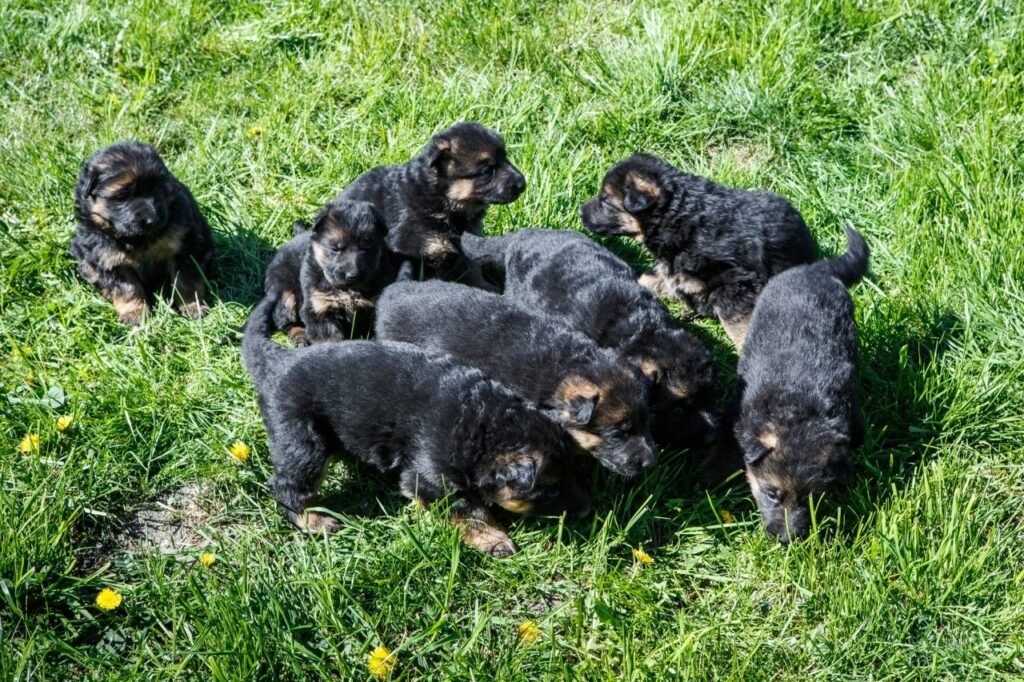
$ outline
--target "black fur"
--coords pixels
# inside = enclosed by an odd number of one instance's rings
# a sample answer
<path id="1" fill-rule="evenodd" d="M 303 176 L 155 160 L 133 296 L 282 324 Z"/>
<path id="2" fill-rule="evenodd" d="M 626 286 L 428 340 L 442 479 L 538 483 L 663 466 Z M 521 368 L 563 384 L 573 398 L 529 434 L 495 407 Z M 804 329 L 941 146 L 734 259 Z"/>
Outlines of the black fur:
<path id="1" fill-rule="evenodd" d="M 526 308 L 552 316 L 581 331 L 603 347 L 611 348 L 654 380 L 651 402 L 652 429 L 656 443 L 665 447 L 703 447 L 711 443 L 717 427 L 710 411 L 714 401 L 715 368 L 710 353 L 695 337 L 676 326 L 671 316 L 654 294 L 637 283 L 629 266 L 614 254 L 579 233 L 565 230 L 527 229 L 496 237 L 462 236 L 463 252 L 482 266 L 496 268 L 505 274 L 505 296 Z"/>
<path id="2" fill-rule="evenodd" d="M 626 477 L 654 464 L 655 453 L 648 427 L 648 382 L 637 370 L 621 360 L 612 350 L 599 348 L 592 340 L 548 317 L 534 314 L 495 294 L 452 283 L 433 281 L 420 283 L 399 283 L 386 288 L 378 303 L 376 333 L 379 339 L 410 342 L 432 351 L 445 353 L 501 382 L 522 397 L 551 410 L 578 442 L 609 469 Z"/>
<path id="3" fill-rule="evenodd" d="M 482 219 L 489 205 L 511 203 L 525 190 L 525 179 L 520 171 L 508 161 L 503 140 L 497 133 L 477 123 L 463 122 L 435 135 L 427 146 L 408 163 L 372 169 L 360 176 L 342 191 L 340 198 L 369 201 L 381 212 L 388 227 L 388 245 L 394 252 L 411 259 L 424 278 L 460 279 L 466 283 L 480 286 L 485 284 L 479 273 L 462 257 L 458 235 L 468 232 L 479 234 L 482 228 Z"/>
<path id="4" fill-rule="evenodd" d="M 294 237 L 279 249 L 268 266 L 264 282 L 264 291 L 277 291 L 279 298 L 274 313 L 274 326 L 286 332 L 297 346 L 326 341 L 365 337 L 372 331 L 374 302 L 384 286 L 398 278 L 401 267 L 399 258 L 385 247 L 387 230 L 378 212 L 368 202 L 336 200 L 324 205 L 309 230 L 301 223 L 293 224 Z"/>
<path id="5" fill-rule="evenodd" d="M 461 367 L 443 356 L 431 355 L 406 344 L 355 341 L 286 351 L 269 338 L 276 299 L 273 291 L 255 308 L 244 330 L 242 358 L 256 388 L 274 466 L 270 487 L 289 519 L 299 527 L 333 530 L 337 525 L 333 518 L 310 511 L 331 453 L 343 452 L 383 472 L 394 472 L 405 495 L 428 505 L 450 494 L 456 499 L 453 510 L 461 524 L 473 523 L 497 534 L 496 542 L 482 541 L 477 531 L 472 544 L 495 555 L 515 551 L 505 535 L 491 528 L 485 507 L 496 504 L 512 510 L 555 514 L 586 509 L 587 494 L 570 461 L 573 446 L 560 427 L 542 413 L 478 371 Z"/>
<path id="6" fill-rule="evenodd" d="M 694 175 L 683 173 L 658 157 L 637 154 L 615 165 L 605 176 L 600 194 L 580 207 L 581 220 L 586 228 L 601 235 L 630 235 L 640 240 L 655 258 L 655 266 L 640 281 L 662 295 L 683 300 L 700 316 L 720 318 L 739 348 L 757 296 L 769 278 L 793 266 L 812 262 L 817 256 L 817 247 L 800 214 L 785 198 L 773 193 L 731 189 Z"/>
<path id="7" fill-rule="evenodd" d="M 806 536 L 810 527 L 808 496 L 822 493 L 831 485 L 845 480 L 851 469 L 850 450 L 859 446 L 865 433 L 854 379 L 858 359 L 853 305 L 847 289 L 863 277 L 868 263 L 868 248 L 860 234 L 847 226 L 848 250 L 836 258 L 793 268 L 771 279 L 757 301 L 739 363 L 737 392 L 733 402 L 739 414 L 734 433 L 743 452 L 748 477 L 767 531 L 785 542 Z"/>
<path id="8" fill-rule="evenodd" d="M 153 147 L 144 143 L 128 141 L 117 143 L 97 152 L 82 166 L 74 192 L 75 213 L 78 224 L 68 252 L 77 261 L 79 274 L 114 304 L 122 322 L 136 326 L 149 313 L 157 292 L 173 295 L 179 312 L 196 319 L 206 312 L 206 276 L 212 273 L 213 245 L 210 229 L 189 190 L 173 176 Z"/>

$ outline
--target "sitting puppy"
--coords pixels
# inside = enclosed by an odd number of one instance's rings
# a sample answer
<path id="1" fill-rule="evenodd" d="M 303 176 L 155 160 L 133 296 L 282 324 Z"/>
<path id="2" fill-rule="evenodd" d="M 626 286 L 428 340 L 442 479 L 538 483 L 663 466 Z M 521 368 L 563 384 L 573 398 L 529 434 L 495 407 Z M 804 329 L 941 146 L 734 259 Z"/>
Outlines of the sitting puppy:
<path id="1" fill-rule="evenodd" d="M 287 350 L 269 340 L 277 297 L 273 289 L 254 310 L 244 330 L 242 360 L 256 387 L 274 467 L 270 485 L 279 504 L 295 526 L 312 530 L 336 531 L 338 524 L 334 518 L 311 510 L 332 452 L 343 452 L 383 472 L 395 472 L 403 494 L 428 506 L 450 494 L 454 496 L 453 519 L 468 544 L 496 557 L 514 553 L 515 545 L 490 517 L 487 506 L 496 505 L 516 513 L 556 514 L 586 511 L 588 494 L 571 468 L 572 444 L 560 427 L 540 411 L 476 371 L 456 365 L 449 357 L 433 356 L 406 344 L 383 344 L 361 341 Z"/>
<path id="2" fill-rule="evenodd" d="M 511 203 L 525 190 L 525 179 L 521 172 L 508 161 L 503 140 L 498 134 L 479 124 L 463 122 L 435 135 L 419 155 L 406 164 L 375 168 L 363 174 L 342 191 L 339 198 L 369 201 L 381 212 L 388 227 L 387 245 L 394 252 L 412 260 L 423 278 L 459 279 L 474 286 L 487 286 L 479 272 L 463 259 L 458 238 L 464 232 L 479 234 L 482 229 L 482 219 L 489 205 Z"/>
<path id="3" fill-rule="evenodd" d="M 581 206 L 580 217 L 586 229 L 601 235 L 628 235 L 643 243 L 655 258 L 655 266 L 640 279 L 640 283 L 666 298 L 681 298 L 698 316 L 719 318 L 735 346 L 741 350 L 755 299 L 770 277 L 793 266 L 816 260 L 817 246 L 798 211 L 784 198 L 772 193 L 729 189 L 698 176 L 682 173 L 663 160 L 649 155 L 637 154 L 615 165 L 605 176 L 600 194 Z"/>
<path id="4" fill-rule="evenodd" d="M 623 362 L 611 350 L 599 348 L 592 340 L 547 317 L 536 315 L 495 294 L 456 284 L 434 281 L 397 283 L 385 289 L 378 302 L 376 333 L 378 339 L 410 342 L 431 351 L 450 354 L 457 361 L 477 368 L 521 397 L 551 411 L 553 417 L 563 424 L 579 445 L 613 472 L 632 477 L 655 463 L 655 453 L 648 427 L 648 383 L 636 369 Z"/>
<path id="5" fill-rule="evenodd" d="M 117 143 L 98 152 L 83 165 L 74 192 L 75 213 L 78 223 L 69 251 L 77 263 L 80 276 L 95 286 L 113 304 L 121 322 L 137 326 L 149 312 L 156 292 L 173 293 L 178 312 L 195 319 L 206 313 L 206 290 L 204 276 L 212 271 L 213 245 L 210 229 L 189 190 L 172 175 L 154 148 L 147 144 L 129 141 Z"/>
<path id="6" fill-rule="evenodd" d="M 296 346 L 327 341 L 364 337 L 373 329 L 373 310 L 376 299 L 383 287 L 395 280 L 399 270 L 398 258 L 384 246 L 387 230 L 378 212 L 369 203 L 336 199 L 324 206 L 315 219 L 311 231 L 301 222 L 292 226 L 296 236 L 278 250 L 268 266 L 263 290 L 280 292 L 274 315 L 275 327 L 286 332 Z M 410 264 L 406 276 L 411 277 Z"/>
<path id="7" fill-rule="evenodd" d="M 833 483 L 845 480 L 851 471 L 850 450 L 862 444 L 864 429 L 854 382 L 857 358 L 853 304 L 846 289 L 862 279 L 868 264 L 868 248 L 860 234 L 847 225 L 848 252 L 839 257 L 791 269 L 771 279 L 761 293 L 751 319 L 749 333 L 739 361 L 737 389 L 732 409 L 739 413 L 733 430 L 744 457 L 747 477 L 767 531 L 784 542 L 807 536 L 810 521 L 808 497 L 822 492 Z"/>
<path id="8" fill-rule="evenodd" d="M 710 353 L 695 337 L 676 327 L 670 314 L 652 293 L 637 283 L 629 266 L 611 252 L 577 232 L 563 230 L 524 229 L 497 238 L 463 234 L 462 245 L 465 255 L 481 265 L 505 272 L 505 296 L 527 309 L 536 310 L 561 320 L 593 339 L 599 346 L 609 348 L 640 369 L 653 381 L 651 401 L 652 425 L 655 440 L 660 446 L 689 447 L 709 445 L 715 433 L 715 422 L 709 410 L 713 408 L 715 372 Z"/>

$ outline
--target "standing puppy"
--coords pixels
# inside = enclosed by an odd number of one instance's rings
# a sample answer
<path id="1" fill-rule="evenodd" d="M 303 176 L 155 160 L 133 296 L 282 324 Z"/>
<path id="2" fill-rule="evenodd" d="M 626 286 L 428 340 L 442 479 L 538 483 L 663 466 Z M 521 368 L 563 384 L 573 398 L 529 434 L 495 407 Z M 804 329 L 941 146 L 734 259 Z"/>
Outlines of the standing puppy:
<path id="1" fill-rule="evenodd" d="M 455 364 L 451 359 L 426 353 L 406 344 L 383 344 L 361 341 L 287 350 L 269 340 L 277 292 L 271 291 L 252 313 L 243 337 L 242 358 L 257 391 L 274 467 L 270 487 L 291 522 L 302 529 L 334 531 L 339 525 L 334 518 L 312 510 L 332 454 L 346 454 L 380 471 L 396 474 L 402 494 L 427 506 L 449 495 L 453 497 L 452 522 L 462 530 L 463 541 L 495 557 L 513 554 L 516 546 L 491 518 L 488 506 L 498 506 L 515 513 L 555 514 L 585 512 L 589 498 L 584 482 L 571 468 L 572 445 L 561 428 L 540 411 L 476 371 Z"/>
<path id="2" fill-rule="evenodd" d="M 599 348 L 592 340 L 547 317 L 534 314 L 495 294 L 452 283 L 432 281 L 397 283 L 385 289 L 378 302 L 376 333 L 378 339 L 412 343 L 430 351 L 449 354 L 457 361 L 477 368 L 521 397 L 549 410 L 581 447 L 615 473 L 630 477 L 654 465 L 656 456 L 648 425 L 648 383 L 644 377 L 610 350 Z"/>
<path id="3" fill-rule="evenodd" d="M 744 457 L 747 477 L 767 531 L 785 543 L 808 535 L 810 522 L 808 498 L 847 478 L 851 469 L 850 450 L 860 445 L 865 431 L 854 380 L 858 355 L 852 302 L 846 289 L 861 280 L 868 265 L 868 248 L 860 234 L 847 225 L 848 251 L 839 257 L 791 269 L 771 279 L 759 297 L 739 363 L 734 409 L 739 411 L 734 431 Z"/>
<path id="4" fill-rule="evenodd" d="M 674 447 L 700 447 L 711 443 L 716 427 L 710 412 L 713 406 L 715 373 L 710 353 L 697 339 L 674 324 L 671 316 L 654 294 L 637 283 L 629 266 L 614 254 L 579 233 L 566 230 L 525 229 L 497 237 L 462 236 L 463 250 L 469 259 L 504 272 L 506 297 L 525 307 L 559 319 L 593 339 L 600 347 L 611 348 L 653 380 L 651 401 L 652 429 L 657 444 Z"/>
<path id="5" fill-rule="evenodd" d="M 383 287 L 395 280 L 399 270 L 398 258 L 385 247 L 387 230 L 378 212 L 367 202 L 336 199 L 324 206 L 315 219 L 311 230 L 300 222 L 292 226 L 297 235 L 278 250 L 267 268 L 264 285 L 265 291 L 277 291 L 279 298 L 273 314 L 276 328 L 286 331 L 297 347 L 325 341 L 364 337 L 373 329 L 373 310 L 376 299 Z"/>
<path id="6" fill-rule="evenodd" d="M 150 311 L 154 296 L 159 291 L 173 294 L 178 311 L 192 318 L 200 318 L 206 311 L 204 272 L 210 273 L 214 247 L 210 230 L 189 190 L 172 175 L 154 148 L 147 144 L 129 141 L 117 143 L 98 152 L 83 165 L 74 192 L 75 212 L 78 223 L 69 251 L 78 264 L 79 274 L 97 288 L 103 296 L 112 302 L 121 322 L 137 326 Z"/>
<path id="7" fill-rule="evenodd" d="M 769 278 L 793 266 L 814 261 L 817 247 L 799 212 L 784 198 L 772 193 L 730 189 L 695 175 L 683 173 L 659 158 L 644 154 L 637 154 L 615 165 L 605 176 L 600 194 L 581 206 L 580 217 L 587 230 L 604 235 L 627 235 L 643 243 L 655 258 L 655 266 L 640 278 L 640 283 L 664 297 L 682 299 L 698 316 L 719 318 L 737 349 L 742 348 L 755 300 Z"/>
<path id="8" fill-rule="evenodd" d="M 417 156 L 406 164 L 375 168 L 360 176 L 341 192 L 339 198 L 369 201 L 381 212 L 388 227 L 387 244 L 392 251 L 412 260 L 425 278 L 460 279 L 468 284 L 483 286 L 484 281 L 478 272 L 462 255 L 458 237 L 465 232 L 479 234 L 482 229 L 482 219 L 489 205 L 510 203 L 519 197 L 526 185 L 523 174 L 508 161 L 503 140 L 497 133 L 477 123 L 463 122 L 437 134 Z"/>

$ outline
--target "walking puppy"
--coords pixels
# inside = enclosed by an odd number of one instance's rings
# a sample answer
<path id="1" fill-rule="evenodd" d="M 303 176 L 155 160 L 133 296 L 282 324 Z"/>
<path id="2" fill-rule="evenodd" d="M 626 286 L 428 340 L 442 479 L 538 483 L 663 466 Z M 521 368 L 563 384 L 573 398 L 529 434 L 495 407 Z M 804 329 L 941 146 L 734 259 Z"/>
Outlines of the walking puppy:
<path id="1" fill-rule="evenodd" d="M 265 291 L 279 291 L 279 297 L 274 313 L 274 322 L 277 328 L 286 332 L 297 347 L 327 341 L 364 337 L 373 329 L 373 309 L 379 292 L 398 277 L 398 258 L 384 246 L 387 230 L 378 212 L 368 202 L 333 200 L 318 213 L 310 230 L 301 222 L 292 226 L 297 235 L 278 250 L 267 268 L 264 285 Z"/>
<path id="2" fill-rule="evenodd" d="M 571 468 L 572 443 L 554 421 L 478 371 L 459 366 L 449 358 L 429 354 L 405 344 L 383 344 L 361 341 L 287 350 L 269 340 L 277 297 L 272 290 L 255 309 L 247 324 L 242 343 L 242 360 L 256 387 L 274 466 L 270 487 L 291 522 L 303 529 L 333 531 L 339 526 L 334 518 L 311 510 L 332 453 L 343 452 L 383 472 L 396 473 L 402 494 L 427 506 L 451 494 L 454 498 L 452 523 L 461 528 L 464 541 L 491 556 L 507 556 L 517 549 L 507 535 L 496 526 L 486 507 L 496 505 L 516 513 L 556 514 L 586 511 L 588 494 Z"/>
<path id="3" fill-rule="evenodd" d="M 340 198 L 369 201 L 381 212 L 388 227 L 387 245 L 394 252 L 412 260 L 425 278 L 460 279 L 466 283 L 478 286 L 486 285 L 480 274 L 462 257 L 458 236 L 465 232 L 481 233 L 483 217 L 489 205 L 510 203 L 519 197 L 526 185 L 524 176 L 507 158 L 503 140 L 497 133 L 477 123 L 463 122 L 437 134 L 419 154 L 406 164 L 375 168 L 363 174 L 342 191 Z"/>
<path id="4" fill-rule="evenodd" d="M 137 326 L 150 311 L 156 292 L 173 293 L 178 312 L 195 319 L 206 312 L 204 272 L 210 274 L 213 256 L 213 244 L 210 230 L 189 190 L 172 175 L 154 148 L 147 144 L 129 141 L 116 143 L 98 152 L 83 165 L 74 192 L 75 211 L 78 224 L 68 252 L 77 261 L 79 275 L 95 286 L 103 296 L 112 302 L 122 323 Z"/>
<path id="5" fill-rule="evenodd" d="M 522 397 L 550 411 L 577 443 L 610 470 L 624 476 L 633 476 L 655 463 L 655 451 L 648 427 L 648 383 L 639 371 L 619 359 L 612 350 L 599 348 L 592 340 L 547 317 L 535 315 L 495 294 L 457 284 L 432 281 L 397 283 L 385 289 L 378 302 L 376 333 L 378 339 L 410 342 L 430 351 L 450 354 L 456 361 L 475 367 Z"/>
<path id="6" fill-rule="evenodd" d="M 747 477 L 767 531 L 785 543 L 807 536 L 810 522 L 808 498 L 846 480 L 851 470 L 850 450 L 862 444 L 864 429 L 859 401 L 854 384 L 857 356 L 853 304 L 846 289 L 861 280 L 868 266 L 868 248 L 860 234 L 847 225 L 848 251 L 839 257 L 791 269 L 771 279 L 759 297 L 751 319 L 749 333 L 739 361 L 737 391 L 733 401 L 738 414 L 734 433 L 743 452 Z"/>
<path id="7" fill-rule="evenodd" d="M 580 218 L 587 229 L 601 235 L 627 235 L 643 243 L 655 258 L 655 266 L 641 277 L 639 282 L 661 296 L 681 299 L 700 317 L 718 317 L 735 346 L 741 350 L 755 300 L 769 278 L 795 265 L 812 262 L 817 256 L 816 244 L 799 213 L 784 197 L 771 193 L 730 189 L 695 175 L 683 173 L 659 158 L 638 153 L 614 166 L 605 176 L 600 193 L 581 207 Z"/>
<path id="8" fill-rule="evenodd" d="M 536 310 L 560 320 L 594 340 L 599 346 L 612 349 L 653 380 L 651 403 L 653 437 L 660 446 L 699 447 L 710 444 L 717 428 L 712 414 L 715 371 L 710 353 L 695 337 L 675 326 L 671 316 L 654 294 L 637 283 L 629 266 L 616 256 L 580 233 L 564 230 L 526 229 L 498 237 L 481 237 L 465 233 L 462 238 L 463 253 L 481 265 L 495 268 L 505 273 L 505 296 L 527 309 Z"/>

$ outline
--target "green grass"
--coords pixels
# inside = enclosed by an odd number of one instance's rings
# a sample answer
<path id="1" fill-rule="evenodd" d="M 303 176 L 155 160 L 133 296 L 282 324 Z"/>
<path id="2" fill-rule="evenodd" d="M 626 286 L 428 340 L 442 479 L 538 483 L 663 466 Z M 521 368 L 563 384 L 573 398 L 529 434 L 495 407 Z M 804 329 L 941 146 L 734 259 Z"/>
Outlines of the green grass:
<path id="1" fill-rule="evenodd" d="M 0 1 L 0 420 L 0 679 L 362 679 L 369 651 L 381 644 L 397 652 L 397 679 L 995 679 L 1024 676 L 1024 13 L 1014 0 L 612 2 L 605 0 L 360 3 L 50 2 Z M 810 541 L 784 548 L 764 537 L 743 484 L 705 494 L 685 479 L 683 454 L 666 454 L 653 474 L 631 488 L 602 475 L 596 483 L 595 516 L 574 525 L 533 518 L 510 525 L 521 554 L 500 562 L 465 549 L 441 513 L 412 510 L 383 482 L 334 469 L 328 483 L 346 520 L 344 530 L 328 540 L 302 537 L 288 529 L 264 487 L 270 466 L 256 403 L 236 349 L 216 341 L 249 312 L 268 252 L 348 181 L 371 165 L 406 160 L 436 131 L 460 119 L 477 119 L 501 130 L 530 185 L 520 201 L 487 214 L 489 232 L 535 224 L 577 229 L 576 211 L 612 162 L 639 148 L 727 184 L 769 188 L 793 198 L 828 253 L 842 248 L 841 220 L 852 219 L 873 246 L 872 277 L 855 290 L 862 354 L 860 377 L 869 431 L 852 488 L 825 501 Z M 139 331 L 119 326 L 111 307 L 78 278 L 65 251 L 73 229 L 71 192 L 79 164 L 98 147 L 130 136 L 153 142 L 200 202 L 215 231 L 220 271 L 211 315 L 193 323 L 164 308 Z M 190 521 L 219 558 L 209 569 L 198 564 L 199 546 L 173 555 L 124 546 L 125 526 L 135 514 L 187 486 L 199 491 Z M 735 359 L 715 325 L 702 324 L 730 383 Z M 119 609 L 103 614 L 93 600 L 108 585 L 125 596 Z M 237 438 L 253 445 L 253 458 L 238 464 L 226 451 Z M 520 644 L 517 627 L 535 619 L 544 637 Z M 17 445 L 29 431 L 40 434 L 40 450 L 21 454 Z M 633 547 L 645 547 L 656 563 L 634 565 Z M 58 434 L 55 419 L 74 413 L 74 428 Z M 634 261 L 642 254 L 613 243 Z"/>

